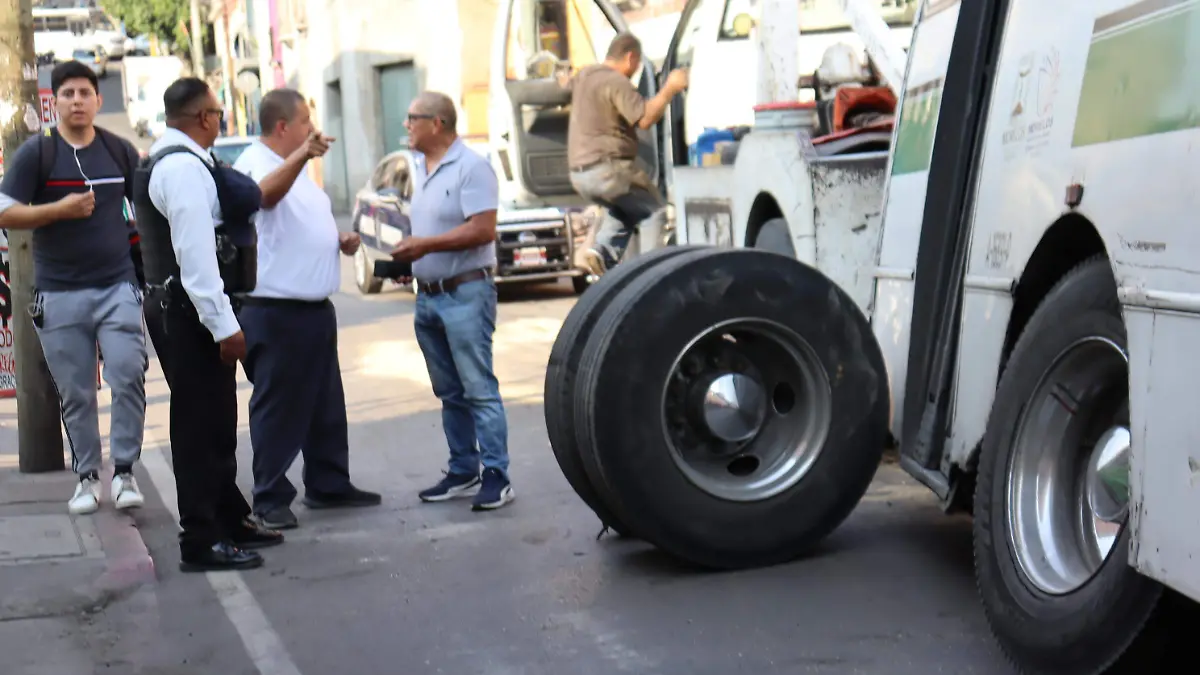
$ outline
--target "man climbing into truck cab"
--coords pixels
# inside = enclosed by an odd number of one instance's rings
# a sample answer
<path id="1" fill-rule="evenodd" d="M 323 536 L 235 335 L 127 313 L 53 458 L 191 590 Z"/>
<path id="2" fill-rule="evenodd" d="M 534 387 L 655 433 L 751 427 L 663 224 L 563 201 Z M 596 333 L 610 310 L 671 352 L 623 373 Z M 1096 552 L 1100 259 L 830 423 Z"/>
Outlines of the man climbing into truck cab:
<path id="1" fill-rule="evenodd" d="M 640 41 L 632 34 L 621 33 L 610 44 L 604 62 L 584 67 L 563 84 L 571 92 L 572 102 L 569 119 L 568 158 L 572 185 L 580 195 L 605 208 L 607 212 L 597 230 L 592 249 L 584 253 L 592 274 L 599 276 L 621 259 L 631 234 L 645 223 L 659 226 L 644 231 L 660 231 L 666 222 L 666 205 L 654 181 L 638 163 L 638 129 L 650 129 L 661 120 L 672 98 L 687 88 L 687 71 L 680 69 L 672 70 L 658 95 L 646 100 L 633 85 L 631 77 L 642 69 L 642 49 Z"/>

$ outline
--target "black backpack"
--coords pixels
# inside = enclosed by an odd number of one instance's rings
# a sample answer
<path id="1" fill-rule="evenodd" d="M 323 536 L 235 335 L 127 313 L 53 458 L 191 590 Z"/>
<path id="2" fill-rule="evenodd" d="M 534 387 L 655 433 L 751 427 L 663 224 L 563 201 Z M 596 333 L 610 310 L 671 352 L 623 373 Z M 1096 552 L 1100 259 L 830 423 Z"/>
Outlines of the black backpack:
<path id="1" fill-rule="evenodd" d="M 98 126 L 94 128 L 97 137 L 107 152 L 117 164 L 124 179 L 125 196 L 131 209 L 133 204 L 133 178 L 135 166 L 130 163 L 128 155 L 124 146 L 127 141 Z M 45 187 L 51 176 L 56 158 L 60 135 L 56 127 L 48 126 L 39 137 L 39 170 L 38 191 Z M 145 280 L 138 231 L 131 223 L 129 230 L 129 239 L 131 247 L 131 256 L 139 283 L 144 286 Z"/>

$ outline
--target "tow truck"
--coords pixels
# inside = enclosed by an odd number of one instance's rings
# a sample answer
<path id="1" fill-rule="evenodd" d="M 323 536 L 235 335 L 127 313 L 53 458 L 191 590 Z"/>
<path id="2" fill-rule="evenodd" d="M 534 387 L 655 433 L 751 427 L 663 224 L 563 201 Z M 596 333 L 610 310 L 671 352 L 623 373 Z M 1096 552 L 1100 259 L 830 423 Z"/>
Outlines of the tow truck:
<path id="1" fill-rule="evenodd" d="M 869 6 L 844 0 L 856 29 L 865 32 L 873 67 L 897 93 L 897 118 L 886 158 L 877 229 L 848 237 L 863 222 L 826 215 L 811 197 L 823 157 L 801 153 L 791 181 L 778 183 L 819 223 L 805 231 L 788 226 L 794 255 L 744 245 L 685 244 L 652 252 L 614 269 L 580 297 L 561 328 L 546 368 L 545 415 L 552 448 L 571 485 L 605 525 L 692 564 L 725 570 L 784 563 L 809 553 L 851 514 L 875 475 L 886 444 L 895 443 L 902 468 L 930 489 L 946 511 L 972 514 L 975 573 L 985 614 L 1002 651 L 1024 672 L 1062 675 L 1156 671 L 1172 637 L 1187 636 L 1200 596 L 1200 422 L 1190 406 L 1200 368 L 1190 349 L 1200 326 L 1200 243 L 1188 225 L 1200 199 L 1192 184 L 1200 92 L 1185 79 L 1200 63 L 1190 46 L 1200 41 L 1200 2 L 985 0 L 922 0 L 907 57 L 899 63 L 871 41 Z M 758 30 L 762 53 L 787 55 L 770 42 L 790 30 Z M 787 0 L 763 0 L 764 16 L 788 16 Z M 813 139 L 813 122 L 791 133 L 798 144 Z M 741 174 L 764 186 L 773 176 Z"/>

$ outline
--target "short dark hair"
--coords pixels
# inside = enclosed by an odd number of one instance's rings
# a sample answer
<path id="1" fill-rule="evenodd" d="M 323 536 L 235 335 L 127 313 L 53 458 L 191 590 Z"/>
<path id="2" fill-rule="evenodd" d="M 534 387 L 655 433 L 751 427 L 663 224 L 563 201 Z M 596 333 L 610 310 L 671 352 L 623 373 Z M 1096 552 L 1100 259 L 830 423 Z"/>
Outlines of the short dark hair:
<path id="1" fill-rule="evenodd" d="M 638 55 L 639 57 L 643 54 L 641 42 L 636 36 L 631 33 L 625 32 L 617 35 L 610 44 L 606 55 L 606 59 L 613 60 L 619 59 L 631 53 Z"/>
<path id="2" fill-rule="evenodd" d="M 295 89 L 282 88 L 272 90 L 264 94 L 259 104 L 259 120 L 262 133 L 268 135 L 274 132 L 275 128 L 280 121 L 289 122 L 294 120 L 299 105 L 305 102 L 304 97 Z"/>
<path id="3" fill-rule="evenodd" d="M 446 94 L 435 91 L 423 91 L 417 96 L 418 107 L 442 122 L 443 127 L 450 131 L 456 131 L 457 119 L 457 113 L 453 100 Z"/>
<path id="4" fill-rule="evenodd" d="M 163 97 L 165 117 L 169 120 L 178 120 L 191 115 L 198 111 L 188 110 L 196 102 L 210 93 L 209 85 L 201 79 L 193 77 L 184 77 L 177 80 L 166 88 Z"/>
<path id="5" fill-rule="evenodd" d="M 84 79 L 88 80 L 97 94 L 99 93 L 99 81 L 95 72 L 88 66 L 77 60 L 71 60 L 59 64 L 53 68 L 51 75 L 51 89 L 55 96 L 67 81 L 74 79 Z"/>

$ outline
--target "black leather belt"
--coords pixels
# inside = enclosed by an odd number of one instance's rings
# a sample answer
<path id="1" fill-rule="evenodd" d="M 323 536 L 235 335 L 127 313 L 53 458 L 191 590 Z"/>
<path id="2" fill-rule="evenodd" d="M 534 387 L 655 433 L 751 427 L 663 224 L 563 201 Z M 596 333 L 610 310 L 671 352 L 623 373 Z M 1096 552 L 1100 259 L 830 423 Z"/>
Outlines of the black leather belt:
<path id="1" fill-rule="evenodd" d="M 440 280 L 431 282 L 418 282 L 418 293 L 423 294 L 436 295 L 438 294 L 452 292 L 460 286 L 467 283 L 492 277 L 491 269 L 480 268 Z"/>
<path id="2" fill-rule="evenodd" d="M 244 305 L 249 305 L 279 307 L 308 308 L 319 308 L 330 304 L 330 299 L 314 300 L 307 300 L 287 298 L 260 297 L 250 296 L 239 296 L 238 300 Z"/>

